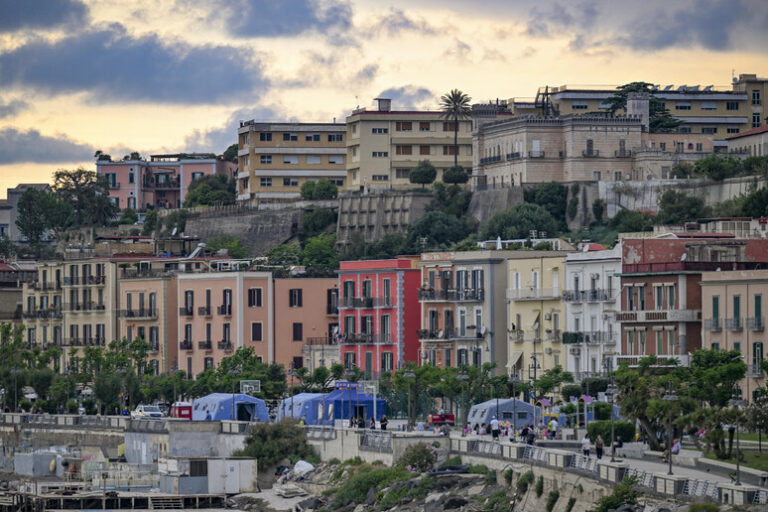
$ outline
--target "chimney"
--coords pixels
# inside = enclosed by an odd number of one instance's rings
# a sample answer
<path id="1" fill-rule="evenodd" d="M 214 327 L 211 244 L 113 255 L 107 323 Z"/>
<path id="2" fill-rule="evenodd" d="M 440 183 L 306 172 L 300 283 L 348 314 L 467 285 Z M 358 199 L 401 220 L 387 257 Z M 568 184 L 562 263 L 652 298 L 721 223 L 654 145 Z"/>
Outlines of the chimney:
<path id="1" fill-rule="evenodd" d="M 628 117 L 638 117 L 641 121 L 643 132 L 649 131 L 649 107 L 650 95 L 646 92 L 630 92 L 627 97 L 627 102 L 626 109 Z"/>
<path id="2" fill-rule="evenodd" d="M 374 101 L 378 102 L 378 106 L 377 111 L 387 112 L 391 111 L 391 99 L 385 98 L 375 98 Z"/>

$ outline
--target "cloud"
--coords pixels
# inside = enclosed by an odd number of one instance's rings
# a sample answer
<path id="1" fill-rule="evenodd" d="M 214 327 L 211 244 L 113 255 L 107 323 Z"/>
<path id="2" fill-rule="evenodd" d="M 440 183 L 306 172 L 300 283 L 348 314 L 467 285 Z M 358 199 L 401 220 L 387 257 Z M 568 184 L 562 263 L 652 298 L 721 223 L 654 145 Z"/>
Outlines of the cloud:
<path id="1" fill-rule="evenodd" d="M 274 106 L 261 106 L 256 107 L 241 108 L 233 111 L 223 125 L 205 130 L 195 130 L 185 137 L 185 145 L 182 151 L 191 152 L 208 152 L 221 153 L 232 144 L 237 143 L 237 132 L 241 122 L 253 119 L 259 122 L 276 121 L 282 119 L 284 123 L 286 115 Z"/>
<path id="2" fill-rule="evenodd" d="M 467 59 L 472 49 L 470 45 L 458 39 L 454 39 L 454 45 L 446 50 L 443 55 L 447 57 L 454 57 L 459 60 L 463 60 Z"/>
<path id="3" fill-rule="evenodd" d="M 423 35 L 436 35 L 436 29 L 423 19 L 414 19 L 405 14 L 401 9 L 391 8 L 389 12 L 383 15 L 379 16 L 372 26 L 364 31 L 365 36 L 370 38 L 381 34 L 385 34 L 390 37 L 398 36 L 401 32 L 410 31 L 417 32 Z"/>
<path id="4" fill-rule="evenodd" d="M 319 32 L 324 34 L 342 33 L 351 29 L 353 12 L 350 3 L 346 1 L 292 0 L 221 0 L 210 3 L 213 7 L 209 18 L 224 18 L 226 30 L 233 36 L 241 38 L 262 37 L 283 37 L 294 36 L 308 32 Z"/>
<path id="5" fill-rule="evenodd" d="M 359 58 L 347 59 L 339 52 L 324 52 L 308 51 L 303 54 L 304 59 L 299 68 L 288 77 L 272 80 L 272 85 L 278 88 L 293 88 L 325 86 L 337 87 L 339 83 L 359 85 L 369 83 L 378 75 L 379 65 L 375 63 L 365 64 L 360 68 Z"/>
<path id="6" fill-rule="evenodd" d="M 438 95 L 433 91 L 425 87 L 420 87 L 412 85 L 405 85 L 407 86 L 389 88 L 381 92 L 377 97 L 384 98 L 388 98 L 392 100 L 392 110 L 400 110 L 417 109 L 434 108 Z"/>
<path id="7" fill-rule="evenodd" d="M 68 26 L 83 25 L 87 23 L 88 9 L 83 3 L 77 0 L 1 0 L 0 5 L 0 33 L 7 32 L 12 32 L 24 29 L 47 29 Z"/>
<path id="8" fill-rule="evenodd" d="M 22 100 L 15 99 L 8 102 L 9 103 L 4 103 L 2 99 L 0 99 L 0 118 L 11 117 L 15 116 L 22 111 L 30 109 L 30 105 L 26 102 Z"/>
<path id="9" fill-rule="evenodd" d="M 133 37 L 118 23 L 104 29 L 77 34 L 52 42 L 36 38 L 17 48 L 0 53 L 0 86 L 30 88 L 49 94 L 88 92 L 96 102 L 159 102 L 183 104 L 192 103 L 206 104 L 234 101 L 267 85 L 260 63 L 254 59 L 251 51 L 234 47 L 209 45 L 195 46 L 180 42 L 165 42 L 157 35 Z"/>
<path id="10" fill-rule="evenodd" d="M 92 160 L 95 149 L 90 145 L 76 142 L 63 135 L 58 135 L 54 137 L 42 135 L 39 131 L 32 129 L 25 131 L 20 131 L 14 128 L 5 128 L 0 131 L 0 164 L 23 163 L 55 163 L 76 162 Z"/>

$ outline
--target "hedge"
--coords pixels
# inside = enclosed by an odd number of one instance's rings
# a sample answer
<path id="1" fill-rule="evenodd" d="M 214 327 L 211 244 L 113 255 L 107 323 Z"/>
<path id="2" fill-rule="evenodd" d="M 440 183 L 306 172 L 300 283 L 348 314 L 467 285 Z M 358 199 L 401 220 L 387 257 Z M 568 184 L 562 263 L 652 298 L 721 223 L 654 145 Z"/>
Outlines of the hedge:
<path id="1" fill-rule="evenodd" d="M 587 430 L 590 440 L 593 444 L 600 434 L 604 441 L 606 450 L 609 450 L 612 442 L 610 438 L 611 430 L 611 422 L 607 420 L 605 421 L 594 421 L 589 423 Z M 628 422 L 620 421 L 614 421 L 614 431 L 616 436 L 621 438 L 623 442 L 630 442 L 634 441 L 635 431 L 634 425 Z"/>

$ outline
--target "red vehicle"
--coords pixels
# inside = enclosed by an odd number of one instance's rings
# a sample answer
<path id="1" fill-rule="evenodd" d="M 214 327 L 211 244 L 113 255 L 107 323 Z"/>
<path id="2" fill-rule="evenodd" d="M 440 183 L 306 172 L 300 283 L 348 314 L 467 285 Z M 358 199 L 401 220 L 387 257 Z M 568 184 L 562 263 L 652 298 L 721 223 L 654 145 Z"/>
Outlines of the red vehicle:
<path id="1" fill-rule="evenodd" d="M 175 402 L 171 407 L 171 412 L 170 416 L 173 418 L 177 418 L 181 419 L 192 420 L 192 404 L 188 402 Z"/>
<path id="2" fill-rule="evenodd" d="M 450 426 L 454 426 L 455 422 L 455 415 L 451 414 L 446 414 L 442 412 L 442 411 L 436 414 L 432 414 L 428 415 L 427 422 L 433 425 L 440 425 L 447 424 Z"/>

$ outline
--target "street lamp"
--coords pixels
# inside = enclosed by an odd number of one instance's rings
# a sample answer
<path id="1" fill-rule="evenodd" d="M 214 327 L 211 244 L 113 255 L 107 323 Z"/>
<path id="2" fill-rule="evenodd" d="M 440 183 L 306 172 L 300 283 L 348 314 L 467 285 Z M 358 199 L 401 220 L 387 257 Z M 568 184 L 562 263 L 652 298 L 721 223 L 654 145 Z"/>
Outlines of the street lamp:
<path id="1" fill-rule="evenodd" d="M 672 404 L 678 400 L 678 396 L 673 393 L 673 382 L 669 379 L 667 388 L 667 392 L 662 398 L 662 400 L 667 401 L 669 405 L 668 418 L 667 447 L 668 469 L 668 475 L 673 475 L 672 466 Z"/>
<path id="2" fill-rule="evenodd" d="M 611 437 L 612 449 L 613 447 L 614 439 L 614 398 L 617 393 L 617 388 L 613 382 L 613 376 L 611 376 L 611 380 L 610 384 L 606 390 L 605 393 L 609 400 L 610 404 L 610 411 L 611 433 Z M 611 462 L 616 462 L 613 449 L 611 451 Z"/>
<path id="3" fill-rule="evenodd" d="M 350 428 L 352 425 L 352 416 L 351 393 L 351 383 L 350 379 L 354 376 L 351 367 L 346 370 L 344 374 L 344 379 L 345 377 L 347 383 L 348 401 L 349 409 L 348 407 L 349 415 L 349 422 L 348 424 Z"/>
<path id="4" fill-rule="evenodd" d="M 464 406 L 462 409 L 462 433 L 466 424 L 466 420 L 468 416 L 467 411 L 469 407 L 468 387 L 467 383 L 467 389 L 465 397 Z M 462 383 L 462 389 L 465 384 L 469 380 L 469 376 L 466 372 L 466 368 L 463 366 L 460 372 L 456 378 Z"/>
<path id="5" fill-rule="evenodd" d="M 740 450 L 739 429 L 739 407 L 743 406 L 744 402 L 741 398 L 738 386 L 734 386 L 733 391 L 732 398 L 730 401 L 730 405 L 736 409 L 736 440 L 737 444 L 736 463 L 736 478 L 735 485 L 739 486 L 741 485 L 740 478 L 740 458 L 741 454 Z"/>
<path id="6" fill-rule="evenodd" d="M 237 368 L 233 368 L 230 373 L 231 373 L 233 377 L 232 392 L 232 421 L 236 421 L 236 394 L 235 394 L 237 382 L 236 377 L 239 374 L 239 370 Z"/>
<path id="7" fill-rule="evenodd" d="M 517 368 L 516 366 L 510 378 L 510 382 L 512 385 L 513 411 L 513 440 L 517 442 L 517 427 L 516 422 L 517 418 L 516 411 L 516 400 L 517 402 L 516 384 L 521 381 L 517 375 Z"/>
<path id="8" fill-rule="evenodd" d="M 412 402 L 411 397 L 411 380 L 415 379 L 416 375 L 410 367 L 403 373 L 403 377 L 408 379 L 409 383 L 408 403 L 409 411 L 409 422 L 408 426 L 412 428 L 414 423 L 413 418 L 414 414 L 413 414 L 415 407 L 415 403 L 413 409 L 410 402 Z M 415 396 L 413 401 L 415 402 Z"/>
<path id="9" fill-rule="evenodd" d="M 294 369 L 292 365 L 291 368 L 287 373 L 287 375 L 291 377 L 291 418 L 295 419 L 294 402 L 294 390 L 293 386 L 294 382 L 294 377 L 298 376 L 297 375 L 296 371 Z"/>

